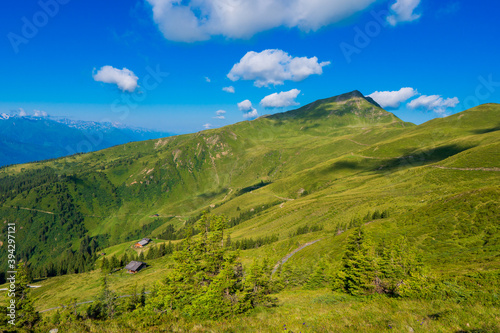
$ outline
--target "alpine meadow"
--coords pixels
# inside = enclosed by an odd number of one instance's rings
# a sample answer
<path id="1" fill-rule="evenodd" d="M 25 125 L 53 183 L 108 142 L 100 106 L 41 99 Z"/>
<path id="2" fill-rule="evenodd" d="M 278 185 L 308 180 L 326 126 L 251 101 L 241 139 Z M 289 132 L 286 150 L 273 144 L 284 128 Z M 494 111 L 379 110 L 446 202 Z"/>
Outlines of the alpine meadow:
<path id="1" fill-rule="evenodd" d="M 400 119 L 357 90 L 334 97 L 319 100 L 298 108 L 195 133 L 124 144 L 94 152 L 0 168 L 0 219 L 1 223 L 0 262 L 1 303 L 0 328 L 7 332 L 143 332 L 500 332 L 500 104 L 488 103 L 417 125 Z M 16 324 L 9 324 L 10 283 L 8 271 L 16 271 Z M 15 225 L 17 268 L 9 267 L 8 229 Z"/>

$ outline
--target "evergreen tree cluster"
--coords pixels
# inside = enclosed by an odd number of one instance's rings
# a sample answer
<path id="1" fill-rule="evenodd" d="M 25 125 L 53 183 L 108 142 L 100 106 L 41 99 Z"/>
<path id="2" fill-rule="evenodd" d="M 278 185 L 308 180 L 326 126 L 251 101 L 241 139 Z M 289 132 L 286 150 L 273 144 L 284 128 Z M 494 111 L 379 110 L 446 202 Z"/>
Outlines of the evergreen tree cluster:
<path id="1" fill-rule="evenodd" d="M 68 249 L 60 256 L 58 261 L 48 263 L 38 267 L 33 270 L 33 275 L 40 278 L 58 276 L 68 274 L 81 273 L 93 270 L 95 266 L 95 263 L 98 257 L 98 253 L 101 248 L 96 237 L 91 237 L 85 236 L 81 239 L 79 250 L 75 251 Z"/>
<path id="2" fill-rule="evenodd" d="M 375 210 L 372 214 L 372 212 L 368 212 L 362 217 L 357 217 L 353 218 L 348 222 L 338 224 L 337 231 L 340 233 L 350 229 L 359 227 L 364 224 L 371 221 L 379 219 L 384 219 L 389 217 L 389 211 L 385 210 L 381 212 L 379 210 Z"/>
<path id="3" fill-rule="evenodd" d="M 234 250 L 244 250 L 256 248 L 276 242 L 279 240 L 279 236 L 276 234 L 269 236 L 259 237 L 255 239 L 253 238 L 246 238 L 239 240 L 235 241 L 231 241 L 229 237 L 227 241 L 226 241 L 230 247 Z"/>
<path id="4" fill-rule="evenodd" d="M 149 250 L 145 256 L 145 259 L 154 259 L 162 257 L 166 255 L 172 254 L 174 250 L 174 246 L 170 241 L 166 246 L 164 242 L 159 245 L 160 246 L 152 245 Z"/>
<path id="5" fill-rule="evenodd" d="M 187 233 L 188 234 L 195 235 L 199 233 L 199 230 L 194 227 L 191 221 L 191 219 L 190 219 L 186 222 L 186 226 L 179 228 L 181 229 L 175 230 L 175 228 L 172 224 L 168 224 L 164 231 L 160 234 L 159 233 L 158 238 L 166 240 L 180 240 L 185 238 Z"/>
<path id="6" fill-rule="evenodd" d="M 348 238 L 346 250 L 342 259 L 342 264 L 335 277 L 334 282 L 334 289 L 344 291 L 352 295 L 362 295 L 374 293 L 381 293 L 402 296 L 410 291 L 404 291 L 408 286 L 413 285 L 416 280 L 424 281 L 423 266 L 419 254 L 414 247 L 410 245 L 404 237 L 382 244 L 377 251 L 367 237 L 366 232 L 363 226 L 359 226 Z"/>
<path id="7" fill-rule="evenodd" d="M 292 237 L 304 234 L 315 232 L 323 230 L 323 226 L 319 225 L 315 225 L 310 227 L 306 225 L 307 226 L 299 227 L 298 227 L 296 231 L 291 233 L 290 233 L 289 237 Z"/>
<path id="8" fill-rule="evenodd" d="M 32 170 L 24 171 L 14 176 L 6 176 L 0 178 L 0 203 L 6 202 L 5 200 L 14 198 L 20 194 L 42 185 L 49 184 L 65 179 L 66 175 L 58 176 L 54 169 L 46 166 L 42 168 Z"/>
<path id="9" fill-rule="evenodd" d="M 248 220 L 252 218 L 256 215 L 270 208 L 279 204 L 281 204 L 281 201 L 276 201 L 249 210 L 245 212 L 240 213 L 237 217 L 231 219 L 228 224 L 229 227 L 233 227 Z"/>
<path id="10" fill-rule="evenodd" d="M 254 265 L 246 275 L 236 253 L 224 244 L 224 232 L 227 222 L 226 218 L 219 216 L 210 216 L 205 213 L 197 223 L 197 228 L 202 231 L 195 241 L 191 236 L 185 239 L 181 250 L 174 252 L 174 266 L 158 289 L 146 304 L 146 308 L 150 311 L 179 311 L 190 316 L 202 318 L 222 318 L 244 312 L 258 304 L 273 304 L 270 295 L 268 270 L 258 264 Z"/>

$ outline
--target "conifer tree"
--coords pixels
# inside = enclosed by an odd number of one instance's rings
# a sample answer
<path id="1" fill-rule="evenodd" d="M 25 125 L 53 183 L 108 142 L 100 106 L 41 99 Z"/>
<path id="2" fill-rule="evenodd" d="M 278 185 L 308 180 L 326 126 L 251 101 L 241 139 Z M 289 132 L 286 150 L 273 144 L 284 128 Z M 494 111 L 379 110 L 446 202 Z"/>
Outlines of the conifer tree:
<path id="1" fill-rule="evenodd" d="M 0 316 L 0 328 L 12 329 L 12 327 L 21 328 L 32 330 L 37 323 L 41 320 L 41 316 L 34 308 L 33 304 L 34 300 L 30 294 L 30 287 L 28 286 L 29 280 L 29 269 L 24 261 L 19 261 L 15 276 L 15 290 L 13 298 L 9 290 L 6 296 L 8 300 L 14 299 L 15 317 L 13 318 L 9 317 L 8 315 L 11 311 L 6 312 L 7 307 L 2 307 L 2 312 Z"/>
<path id="2" fill-rule="evenodd" d="M 137 283 L 135 283 L 131 293 L 131 295 L 127 300 L 126 305 L 126 309 L 129 311 L 135 310 L 140 302 L 140 299 L 137 290 Z"/>
<path id="3" fill-rule="evenodd" d="M 159 247 L 157 255 L 158 257 L 162 257 L 165 256 L 166 252 L 166 248 L 165 243 L 161 243 Z"/>
<path id="4" fill-rule="evenodd" d="M 224 231 L 227 222 L 226 218 L 219 216 L 210 216 L 206 212 L 195 225 L 200 232 L 196 239 L 188 234 L 181 247 L 173 254 L 174 266 L 167 276 L 163 284 L 159 286 L 158 290 L 149 297 L 146 308 L 152 310 L 156 309 L 161 311 L 178 309 L 191 316 L 203 318 L 220 318 L 229 316 L 247 309 L 243 304 L 242 289 L 243 276 L 241 266 L 237 259 L 237 254 L 224 245 Z"/>
<path id="5" fill-rule="evenodd" d="M 101 267 L 101 269 L 103 272 L 107 272 L 109 269 L 109 262 L 107 258 L 105 256 L 102 260 Z"/>
<path id="6" fill-rule="evenodd" d="M 127 253 L 125 253 L 122 258 L 121 261 L 121 266 L 124 266 L 128 264 L 129 263 L 129 259 Z"/>
<path id="7" fill-rule="evenodd" d="M 315 267 L 313 272 L 309 277 L 305 286 L 306 289 L 316 289 L 324 287 L 326 282 L 327 282 L 326 271 L 327 267 L 325 263 L 321 260 Z"/>
<path id="8" fill-rule="evenodd" d="M 241 303 L 240 308 L 245 310 L 259 305 L 270 306 L 276 305 L 277 299 L 269 296 L 272 290 L 270 273 L 267 259 L 265 259 L 261 262 L 255 261 L 246 274 L 244 281 L 244 297 Z"/>
<path id="9" fill-rule="evenodd" d="M 114 270 L 115 268 L 119 267 L 120 263 L 116 257 L 117 256 L 113 255 L 110 260 L 109 263 L 109 267 L 110 271 Z"/>
<path id="10" fill-rule="evenodd" d="M 381 251 L 378 265 L 379 269 L 379 282 L 382 292 L 400 295 L 402 286 L 408 289 L 408 284 L 422 277 L 423 267 L 420 256 L 415 247 L 411 245 L 405 237 L 401 236 L 395 240 L 387 243 Z"/>
<path id="11" fill-rule="evenodd" d="M 104 318 L 113 318 L 115 314 L 116 310 L 116 294 L 112 291 L 109 288 L 106 277 L 103 278 L 103 283 L 101 291 L 99 295 L 98 299 L 103 305 Z"/>
<path id="12" fill-rule="evenodd" d="M 339 280 L 336 284 L 351 295 L 357 295 L 366 294 L 372 292 L 374 288 L 375 270 L 375 264 L 373 259 L 373 255 L 370 251 L 370 247 L 366 238 L 366 233 L 363 226 L 359 226 L 349 237 L 347 241 L 347 247 L 342 260 L 342 266 L 337 278 Z"/>
<path id="13" fill-rule="evenodd" d="M 147 255 L 147 259 L 153 259 L 157 258 L 157 255 L 156 246 L 152 246 L 148 252 Z"/>

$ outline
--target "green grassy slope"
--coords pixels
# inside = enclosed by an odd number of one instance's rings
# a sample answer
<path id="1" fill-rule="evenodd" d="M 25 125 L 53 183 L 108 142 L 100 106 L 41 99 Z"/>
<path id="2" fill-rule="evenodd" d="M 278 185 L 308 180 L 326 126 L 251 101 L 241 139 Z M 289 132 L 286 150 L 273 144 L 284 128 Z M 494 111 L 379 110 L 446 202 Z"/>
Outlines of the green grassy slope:
<path id="1" fill-rule="evenodd" d="M 318 261 L 325 260 L 335 265 L 341 257 L 344 242 L 349 232 L 339 233 L 347 228 L 350 222 L 376 210 L 390 212 L 390 218 L 372 221 L 366 227 L 377 242 L 404 234 L 423 250 L 425 262 L 439 275 L 450 277 L 480 272 L 491 273 L 500 271 L 498 211 L 500 175 L 498 159 L 500 138 L 496 122 L 500 115 L 500 105 L 488 104 L 417 126 L 404 122 L 365 99 L 358 91 L 347 94 L 315 102 L 299 109 L 194 134 L 128 144 L 89 154 L 1 169 L 0 181 L 36 178 L 34 171 L 48 166 L 55 176 L 26 188 L 8 189 L 1 202 L 0 215 L 1 220 L 18 220 L 21 253 L 29 257 L 34 266 L 55 260 L 68 247 L 78 250 L 80 238 L 85 234 L 97 237 L 103 246 L 114 246 L 111 252 L 118 255 L 126 250 L 133 240 L 146 236 L 159 236 L 170 223 L 177 229 L 186 225 L 188 219 L 207 209 L 216 214 L 223 214 L 240 222 L 229 230 L 232 240 L 279 235 L 279 241 L 260 248 L 242 251 L 243 263 L 265 257 L 276 262 L 302 244 L 318 239 L 322 240 L 294 255 L 286 265 L 301 265 L 312 269 Z M 298 227 L 321 226 L 322 231 L 291 237 Z M 49 279 L 48 284 L 56 283 L 61 288 L 78 277 L 66 276 Z M 40 300 L 39 308 L 61 302 L 59 295 Z M 160 279 L 162 272 L 151 270 L 148 280 Z M 82 223 L 68 226 L 79 213 Z M 116 282 L 117 289 L 121 290 L 128 282 Z M 70 204 L 58 205 L 69 198 Z"/>

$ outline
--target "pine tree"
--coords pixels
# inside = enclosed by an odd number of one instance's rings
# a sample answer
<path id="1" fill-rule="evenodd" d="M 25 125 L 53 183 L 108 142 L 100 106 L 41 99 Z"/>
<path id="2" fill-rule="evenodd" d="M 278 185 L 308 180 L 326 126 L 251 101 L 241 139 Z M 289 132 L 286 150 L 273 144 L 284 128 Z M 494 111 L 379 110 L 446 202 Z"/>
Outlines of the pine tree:
<path id="1" fill-rule="evenodd" d="M 267 259 L 264 259 L 261 263 L 256 261 L 255 260 L 245 277 L 244 284 L 244 290 L 243 292 L 244 296 L 240 306 L 240 310 L 244 310 L 252 308 L 259 305 L 270 306 L 276 305 L 277 299 L 269 296 L 272 290 L 270 272 Z"/>
<path id="2" fill-rule="evenodd" d="M 171 241 L 170 240 L 166 249 L 166 254 L 172 254 L 174 251 L 174 247 Z"/>
<path id="3" fill-rule="evenodd" d="M 377 210 L 373 213 L 372 218 L 373 220 L 378 219 L 382 218 L 381 217 L 381 212 L 380 214 L 379 210 Z"/>
<path id="4" fill-rule="evenodd" d="M 109 288 L 106 277 L 104 277 L 101 291 L 99 295 L 98 300 L 103 306 L 104 318 L 113 318 L 115 314 L 117 305 L 116 302 L 116 294 L 112 291 Z"/>
<path id="5" fill-rule="evenodd" d="M 379 269 L 379 283 L 382 290 L 381 292 L 399 295 L 401 286 L 408 285 L 408 282 L 415 278 L 421 277 L 423 272 L 423 267 L 420 256 L 415 247 L 409 244 L 409 243 L 405 237 L 402 236 L 394 241 L 388 242 L 381 251 L 378 265 Z"/>
<path id="6" fill-rule="evenodd" d="M 105 272 L 109 271 L 109 262 L 107 258 L 105 256 L 102 260 L 101 267 L 101 269 L 104 273 Z"/>
<path id="7" fill-rule="evenodd" d="M 152 246 L 148 252 L 146 258 L 149 259 L 153 259 L 157 258 L 157 254 L 156 247 L 154 246 Z"/>
<path id="8" fill-rule="evenodd" d="M 375 265 L 369 245 L 366 238 L 366 233 L 363 226 L 360 226 L 350 235 L 347 241 L 347 247 L 342 260 L 342 266 L 337 278 L 342 281 L 336 283 L 339 285 L 348 293 L 352 295 L 357 295 L 366 294 L 372 292 L 374 288 L 375 270 Z"/>
<path id="9" fill-rule="evenodd" d="M 118 259 L 117 259 L 115 255 L 113 255 L 110 260 L 109 266 L 110 270 L 111 271 L 112 271 L 116 268 L 120 267 L 120 263 Z"/>
<path id="10" fill-rule="evenodd" d="M 130 311 L 135 310 L 140 302 L 139 296 L 137 290 L 137 283 L 135 283 L 133 288 L 131 292 L 131 297 L 128 298 L 126 303 L 125 305 L 127 310 Z"/>
<path id="11" fill-rule="evenodd" d="M 166 255 L 166 248 L 165 243 L 161 243 L 159 247 L 157 255 L 158 257 L 162 257 Z"/>
<path id="12" fill-rule="evenodd" d="M 143 285 L 141 289 L 141 292 L 139 300 L 139 304 L 142 308 L 145 305 L 146 301 L 146 292 L 145 285 Z"/>
<path id="13" fill-rule="evenodd" d="M 14 297 L 11 297 L 9 290 L 7 293 L 7 300 L 15 299 L 14 308 L 15 306 L 15 318 L 11 318 L 7 315 L 11 311 L 5 312 L 6 307 L 2 307 L 2 313 L 0 316 L 0 324 L 5 327 L 12 328 L 12 323 L 14 323 L 14 327 L 32 330 L 37 323 L 41 320 L 41 316 L 34 308 L 33 304 L 34 300 L 31 298 L 30 291 L 28 284 L 30 280 L 28 267 L 24 261 L 19 261 L 15 277 L 15 281 L 16 289 L 14 293 Z M 9 323 L 12 319 L 13 321 Z"/>
<path id="14" fill-rule="evenodd" d="M 240 305 L 241 300 L 238 296 L 241 290 L 243 276 L 241 266 L 237 259 L 237 253 L 229 250 L 224 243 L 224 232 L 227 222 L 226 218 L 219 216 L 210 216 L 205 212 L 196 224 L 196 228 L 201 231 L 199 237 L 195 240 L 188 234 L 181 247 L 173 254 L 174 266 L 157 292 L 153 293 L 148 299 L 146 308 L 162 310 L 171 309 L 177 309 L 191 316 L 203 318 L 222 318 L 244 310 Z"/>
<path id="15" fill-rule="evenodd" d="M 324 287 L 326 282 L 327 282 L 326 271 L 327 266 L 326 265 L 323 261 L 320 261 L 316 266 L 313 272 L 309 277 L 305 286 L 305 289 L 317 289 L 322 288 Z"/>
<path id="16" fill-rule="evenodd" d="M 129 259 L 127 253 L 125 253 L 122 257 L 121 262 L 121 266 L 124 266 L 128 264 L 129 263 Z"/>

